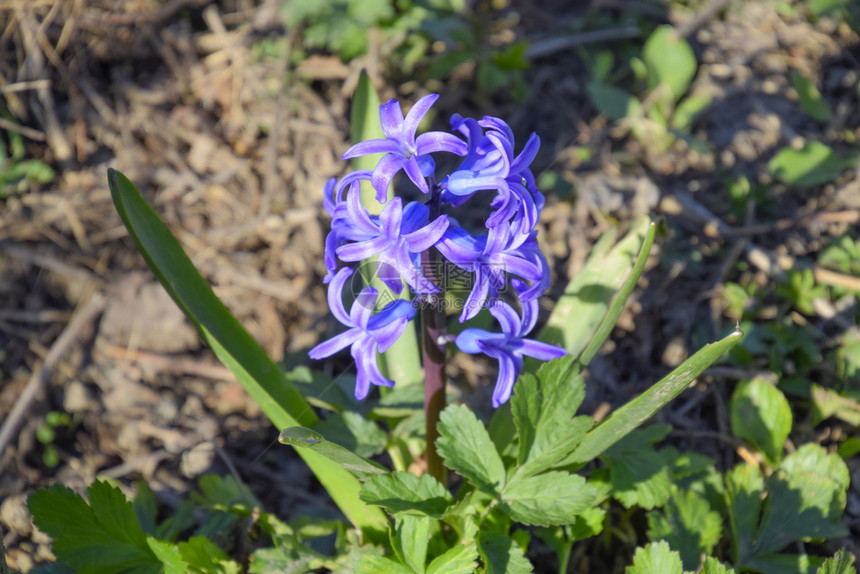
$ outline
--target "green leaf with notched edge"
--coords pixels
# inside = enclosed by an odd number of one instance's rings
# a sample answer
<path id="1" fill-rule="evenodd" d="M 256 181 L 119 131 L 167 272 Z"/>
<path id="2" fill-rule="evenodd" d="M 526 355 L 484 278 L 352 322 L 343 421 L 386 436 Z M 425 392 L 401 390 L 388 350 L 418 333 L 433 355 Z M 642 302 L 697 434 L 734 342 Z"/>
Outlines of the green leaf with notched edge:
<path id="1" fill-rule="evenodd" d="M 52 549 L 59 562 L 83 574 L 109 573 L 157 574 L 162 571 L 162 562 L 153 552 L 136 518 L 132 504 L 119 489 L 106 482 L 96 481 L 88 489 L 89 505 L 81 496 L 64 486 L 56 485 L 46 490 L 37 490 L 28 500 L 28 506 L 38 528 L 53 538 Z"/>
<path id="2" fill-rule="evenodd" d="M 186 574 L 189 570 L 189 564 L 183 559 L 177 546 L 174 543 L 157 540 L 151 537 L 147 537 L 147 543 L 155 556 L 163 563 L 164 569 L 164 574 Z"/>
<path id="3" fill-rule="evenodd" d="M 108 182 L 117 211 L 148 265 L 164 287 L 218 357 L 232 372 L 277 428 L 314 424 L 317 419 L 312 409 L 297 390 L 286 380 L 278 367 L 214 294 L 211 288 L 197 271 L 179 243 L 129 180 L 117 171 L 109 169 Z M 384 513 L 361 502 L 358 497 L 359 482 L 340 466 L 308 449 L 299 449 L 298 453 L 305 461 L 339 507 L 355 526 L 379 534 L 388 528 Z"/>
<path id="4" fill-rule="evenodd" d="M 441 518 L 449 506 L 453 503 L 453 499 L 449 491 L 433 477 L 428 474 L 418 477 L 409 472 L 395 472 L 390 474 L 375 476 L 363 484 L 360 493 L 361 499 L 367 503 L 381 506 L 392 513 L 403 513 L 422 514 L 436 518 Z"/>
<path id="5" fill-rule="evenodd" d="M 578 364 L 571 355 L 545 363 L 539 370 L 536 377 L 528 374 L 522 376 L 515 386 L 514 395 L 511 400 L 511 409 L 519 436 L 518 463 L 515 473 L 517 477 L 526 477 L 546 470 L 572 451 L 593 424 L 593 418 L 586 416 L 574 416 L 584 397 L 584 382 L 580 373 Z"/>
<path id="6" fill-rule="evenodd" d="M 511 538 L 500 533 L 491 531 L 484 531 L 479 534 L 477 541 L 479 552 L 484 564 L 486 574 L 529 574 L 533 572 L 533 568 L 516 542 Z"/>
<path id="7" fill-rule="evenodd" d="M 706 368 L 718 360 L 720 356 L 735 344 L 744 336 L 739 330 L 734 332 L 722 340 L 705 346 L 664 378 L 643 393 L 614 412 L 599 425 L 587 433 L 573 453 L 562 461 L 563 464 L 582 464 L 593 459 L 653 415 L 690 385 Z"/>
<path id="8" fill-rule="evenodd" d="M 837 454 L 828 454 L 821 446 L 809 443 L 785 458 L 778 470 L 765 480 L 765 488 L 768 493 L 752 552 L 756 555 L 780 551 L 790 543 L 807 538 L 832 538 L 846 535 L 847 531 L 840 521 L 846 502 L 846 493 L 849 483 L 849 472 L 845 463 Z"/>
<path id="9" fill-rule="evenodd" d="M 856 574 L 856 570 L 853 566 L 855 561 L 855 557 L 844 549 L 840 549 L 834 556 L 825 560 L 824 564 L 818 569 L 816 574 Z"/>
<path id="10" fill-rule="evenodd" d="M 463 544 L 458 544 L 433 560 L 426 569 L 426 574 L 472 574 L 475 570 L 477 565 L 478 551 L 475 542 L 470 542 Z"/>
<path id="11" fill-rule="evenodd" d="M 680 553 L 684 567 L 689 570 L 694 570 L 699 566 L 701 554 L 709 555 L 719 541 L 722 534 L 722 519 L 719 513 L 712 510 L 707 500 L 694 492 L 675 490 L 662 511 L 653 511 L 648 514 L 648 536 L 651 541 L 666 540 L 673 549 Z"/>
<path id="12" fill-rule="evenodd" d="M 278 438 L 279 442 L 296 447 L 299 453 L 304 449 L 311 449 L 315 452 L 335 462 L 353 474 L 360 480 L 364 481 L 376 475 L 387 474 L 388 470 L 374 462 L 361 457 L 339 445 L 326 440 L 323 436 L 314 430 L 303 427 L 290 427 L 282 430 Z"/>
<path id="13" fill-rule="evenodd" d="M 644 547 L 637 548 L 633 560 L 633 564 L 625 570 L 625 574 L 683 574 L 683 570 L 681 560 L 679 554 L 673 551 L 665 541 L 653 542 Z"/>
<path id="14" fill-rule="evenodd" d="M 392 547 L 400 560 L 417 573 L 423 573 L 425 569 L 428 544 L 430 536 L 431 520 L 428 516 L 399 515 L 394 518 L 396 523 L 390 533 Z"/>
<path id="15" fill-rule="evenodd" d="M 785 442 L 791 430 L 793 419 L 790 405 L 781 391 L 774 385 L 758 378 L 738 384 L 729 405 L 732 432 L 737 436 L 749 442 L 764 455 L 771 464 L 778 464 L 782 457 Z"/>
<path id="16" fill-rule="evenodd" d="M 561 346 L 573 356 L 579 356 L 593 337 L 607 312 L 613 299 L 629 274 L 648 229 L 649 221 L 646 216 L 634 222 L 626 237 L 613 246 L 613 242 L 617 232 L 613 228 L 597 243 L 584 267 L 567 286 L 537 338 L 542 341 Z M 534 372 L 537 362 L 527 362 Z"/>
<path id="17" fill-rule="evenodd" d="M 822 143 L 814 141 L 808 141 L 800 151 L 790 148 L 783 148 L 769 161 L 768 168 L 772 175 L 784 183 L 800 188 L 811 187 L 830 182 L 840 176 L 843 171 L 851 167 L 856 163 L 857 157 L 856 152 L 848 157 L 839 156 L 828 146 Z"/>
<path id="18" fill-rule="evenodd" d="M 703 566 L 702 574 L 735 574 L 735 570 L 727 567 L 717 559 L 709 556 L 705 560 Z"/>
<path id="19" fill-rule="evenodd" d="M 608 464 L 610 481 L 612 485 L 612 495 L 628 509 L 637 505 L 647 509 L 663 505 L 670 496 L 672 483 L 665 460 L 653 447 L 652 443 L 663 439 L 671 428 L 667 425 L 653 425 L 642 429 L 632 431 L 620 441 L 605 451 L 601 456 Z"/>
<path id="20" fill-rule="evenodd" d="M 440 414 L 439 435 L 437 442 L 437 450 L 447 466 L 469 480 L 477 487 L 487 492 L 498 493 L 505 481 L 505 471 L 502 460 L 494 446 L 484 425 L 478 421 L 473 412 L 464 405 L 450 405 Z"/>
<path id="21" fill-rule="evenodd" d="M 501 494 L 501 507 L 506 513 L 517 521 L 525 524 L 546 526 L 573 523 L 577 515 L 597 504 L 599 496 L 597 489 L 586 481 L 581 475 L 553 471 L 525 478 L 514 477 Z"/>

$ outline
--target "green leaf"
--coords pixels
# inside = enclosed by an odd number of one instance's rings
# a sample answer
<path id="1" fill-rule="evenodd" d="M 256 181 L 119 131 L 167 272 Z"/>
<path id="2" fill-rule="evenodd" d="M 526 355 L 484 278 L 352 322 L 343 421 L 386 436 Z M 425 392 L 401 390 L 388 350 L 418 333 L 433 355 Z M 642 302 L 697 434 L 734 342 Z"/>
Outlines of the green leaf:
<path id="1" fill-rule="evenodd" d="M 844 158 L 838 155 L 829 147 L 822 143 L 814 141 L 808 141 L 800 151 L 785 147 L 777 153 L 768 164 L 768 169 L 774 177 L 787 184 L 802 188 L 807 187 L 812 187 L 829 182 L 838 177 L 844 170 L 853 166 L 857 160 L 856 153 Z"/>
<path id="2" fill-rule="evenodd" d="M 593 337 L 609 309 L 610 304 L 628 276 L 648 230 L 649 221 L 646 216 L 633 223 L 630 231 L 625 238 L 613 246 L 617 231 L 612 227 L 594 247 L 584 267 L 568 285 L 538 336 L 539 340 L 562 347 L 575 357 L 579 356 Z M 534 371 L 536 363 L 528 363 Z"/>
<path id="3" fill-rule="evenodd" d="M 117 171 L 108 169 L 108 182 L 117 211 L 148 265 L 171 296 L 219 358 L 232 372 L 277 428 L 315 424 L 316 417 L 312 409 L 297 390 L 283 377 L 280 369 L 231 314 L 196 270 L 178 242 L 129 180 Z M 379 533 L 387 529 L 385 516 L 382 512 L 361 502 L 358 497 L 359 483 L 342 467 L 310 450 L 300 449 L 298 453 L 305 461 L 342 511 L 356 527 Z"/>
<path id="4" fill-rule="evenodd" d="M 501 505 L 504 511 L 517 521 L 525 524 L 536 525 L 565 524 L 574 522 L 577 515 L 591 508 L 598 500 L 599 495 L 596 488 L 579 475 L 554 471 L 526 478 L 514 477 L 501 494 Z"/>
<path id="5" fill-rule="evenodd" d="M 392 547 L 400 560 L 418 574 L 423 574 L 425 570 L 428 542 L 430 537 L 431 518 L 425 516 L 399 515 L 394 518 L 396 523 L 390 533 Z"/>
<path id="6" fill-rule="evenodd" d="M 631 294 L 643 272 L 652 246 L 656 236 L 656 224 L 652 222 L 648 225 L 646 233 L 634 265 L 624 282 L 612 300 L 611 305 L 591 340 L 579 358 L 580 365 L 588 365 L 610 334 L 622 312 L 627 300 Z"/>
<path id="7" fill-rule="evenodd" d="M 662 512 L 652 512 L 648 514 L 648 538 L 653 541 L 662 539 L 668 542 L 672 548 L 680 553 L 684 568 L 691 570 L 698 568 L 701 554 L 709 555 L 719 541 L 722 533 L 722 518 L 718 512 L 713 511 L 705 498 L 691 491 L 684 492 L 675 490 Z"/>
<path id="8" fill-rule="evenodd" d="M 226 555 L 220 548 L 207 538 L 202 536 L 193 536 L 186 542 L 180 542 L 178 546 L 182 559 L 188 563 L 190 572 L 197 574 L 239 574 L 241 570 L 240 566 Z"/>
<path id="9" fill-rule="evenodd" d="M 811 393 L 813 417 L 813 426 L 830 417 L 833 416 L 854 426 L 860 426 L 860 403 L 836 392 L 816 384 L 811 384 Z"/>
<path id="10" fill-rule="evenodd" d="M 653 425 L 644 429 L 634 430 L 617 443 L 605 451 L 602 457 L 608 462 L 610 479 L 612 486 L 612 495 L 628 509 L 636 505 L 648 509 L 663 505 L 670 496 L 672 483 L 665 460 L 653 448 L 652 443 L 663 439 L 671 428 L 667 425 Z"/>
<path id="11" fill-rule="evenodd" d="M 498 493 L 505 481 L 505 471 L 503 463 L 483 424 L 479 422 L 473 412 L 464 405 L 450 405 L 440 414 L 439 435 L 437 450 L 447 466 L 469 480 L 477 487 L 490 493 Z"/>
<path id="12" fill-rule="evenodd" d="M 303 574 L 314 571 L 313 563 L 319 559 L 312 556 L 297 556 L 296 553 L 283 546 L 279 547 L 262 548 L 255 550 L 252 554 L 248 572 L 252 574 Z"/>
<path id="13" fill-rule="evenodd" d="M 705 560 L 703 567 L 702 574 L 735 574 L 735 570 L 727 567 L 714 557 L 709 556 Z"/>
<path id="14" fill-rule="evenodd" d="M 598 426 L 590 431 L 570 456 L 565 459 L 566 464 L 584 463 L 593 459 L 653 415 L 690 385 L 702 371 L 712 364 L 725 352 L 740 340 L 743 335 L 741 331 L 736 331 L 720 341 L 707 345 L 679 366 L 667 376 L 640 395 L 614 412 Z"/>
<path id="15" fill-rule="evenodd" d="M 169 542 L 157 540 L 149 535 L 146 540 L 153 553 L 164 565 L 164 574 L 186 574 L 189 570 L 189 564 L 183 559 L 177 546 Z"/>
<path id="16" fill-rule="evenodd" d="M 765 456 L 771 464 L 777 464 L 781 458 L 784 446 L 792 427 L 793 419 L 791 409 L 787 399 L 777 387 L 763 380 L 755 379 L 741 382 L 736 388 L 729 405 L 732 431 L 738 437 L 748 441 Z"/>
<path id="17" fill-rule="evenodd" d="M 830 122 L 833 118 L 833 114 L 829 105 L 822 97 L 814 83 L 799 72 L 794 69 L 791 72 L 792 80 L 794 87 L 797 92 L 800 105 L 807 114 L 814 119 L 820 122 Z"/>
<path id="18" fill-rule="evenodd" d="M 751 569 L 760 574 L 814 574 L 818 568 L 823 562 L 823 559 L 803 554 L 796 555 L 790 554 L 771 554 L 752 558 L 746 565 L 747 568 Z"/>
<path id="19" fill-rule="evenodd" d="M 162 562 L 152 551 L 144 533 L 137 521 L 132 504 L 119 489 L 106 482 L 96 481 L 88 488 L 89 506 L 79 494 L 64 486 L 54 485 L 49 489 L 36 491 L 28 500 L 28 507 L 33 515 L 36 526 L 54 539 L 52 548 L 59 562 L 83 574 L 94 573 L 106 573 L 159 574 L 162 570 Z"/>
<path id="20" fill-rule="evenodd" d="M 578 364 L 573 357 L 569 355 L 544 364 L 539 370 L 537 376 L 523 375 L 517 383 L 511 405 L 514 421 L 519 434 L 518 467 L 515 471 L 517 477 L 526 477 L 548 469 L 572 451 L 593 424 L 593 418 L 586 416 L 573 417 L 584 398 L 585 388 Z"/>
<path id="21" fill-rule="evenodd" d="M 458 544 L 433 560 L 427 568 L 426 574 L 472 574 L 475 570 L 477 566 L 478 550 L 475 542 L 469 542 L 464 544 Z"/>
<path id="22" fill-rule="evenodd" d="M 380 556 L 373 554 L 365 553 L 360 556 L 360 559 L 355 569 L 355 574 L 378 574 L 382 573 L 399 574 L 415 574 L 411 568 L 399 562 Z"/>
<path id="23" fill-rule="evenodd" d="M 683 570 L 681 560 L 678 553 L 672 551 L 666 542 L 653 542 L 644 547 L 637 548 L 633 560 L 633 564 L 625 570 L 625 574 L 683 574 Z"/>
<path id="24" fill-rule="evenodd" d="M 656 28 L 643 47 L 642 58 L 648 70 L 649 88 L 653 90 L 660 84 L 667 84 L 676 103 L 686 91 L 695 75 L 697 68 L 697 63 L 695 55 L 686 40 L 678 36 L 674 29 L 669 25 L 664 25 Z"/>
<path id="25" fill-rule="evenodd" d="M 528 574 L 533 572 L 533 567 L 526 558 L 523 552 L 513 539 L 500 533 L 491 531 L 484 531 L 479 534 L 477 541 L 479 553 L 484 563 L 486 574 Z"/>
<path id="26" fill-rule="evenodd" d="M 374 422 L 353 411 L 346 411 L 342 413 L 335 413 L 320 421 L 313 428 L 325 436 L 331 441 L 338 444 L 360 456 L 367 458 L 381 453 L 385 448 L 387 441 L 387 434 Z"/>
<path id="27" fill-rule="evenodd" d="M 363 484 L 360 493 L 361 499 L 366 503 L 382 506 L 392 513 L 413 513 L 422 514 L 436 518 L 441 518 L 448 507 L 453 503 L 453 499 L 449 491 L 433 477 L 428 474 L 418 477 L 409 472 L 397 472 L 389 474 L 375 476 Z"/>
<path id="28" fill-rule="evenodd" d="M 816 574 L 856 574 L 856 570 L 853 566 L 855 559 L 854 555 L 848 552 L 844 549 L 840 549 L 834 556 L 825 560 L 823 565 L 818 569 Z"/>
<path id="29" fill-rule="evenodd" d="M 728 500 L 729 521 L 732 533 L 734 563 L 740 564 L 751 555 L 759 520 L 762 503 L 761 496 L 764 489 L 764 482 L 761 472 L 758 468 L 746 463 L 737 466 L 726 474 L 726 489 Z"/>
<path id="30" fill-rule="evenodd" d="M 310 449 L 338 464 L 350 472 L 362 481 L 367 480 L 373 476 L 390 472 L 380 465 L 356 454 L 339 445 L 326 440 L 323 436 L 314 430 L 303 427 L 294 426 L 282 430 L 278 438 L 279 442 L 293 446 L 300 452 L 304 449 Z"/>
<path id="31" fill-rule="evenodd" d="M 713 99 L 709 96 L 695 96 L 691 95 L 679 103 L 674 112 L 672 123 L 672 128 L 683 131 L 689 131 L 696 120 L 711 103 Z"/>
<path id="32" fill-rule="evenodd" d="M 845 463 L 837 454 L 828 454 L 821 446 L 809 443 L 785 458 L 778 470 L 767 479 L 765 485 L 768 495 L 763 511 L 760 526 L 753 549 L 754 554 L 760 555 L 781 550 L 792 542 L 806 538 L 832 538 L 846 535 L 847 531 L 840 521 L 846 502 L 846 493 L 849 483 L 849 473 Z"/>
<path id="33" fill-rule="evenodd" d="M 641 104 L 632 94 L 614 86 L 605 84 L 598 81 L 592 81 L 587 84 L 586 89 L 592 103 L 598 110 L 601 113 L 611 120 L 618 120 L 630 117 L 635 117 L 641 115 Z"/>

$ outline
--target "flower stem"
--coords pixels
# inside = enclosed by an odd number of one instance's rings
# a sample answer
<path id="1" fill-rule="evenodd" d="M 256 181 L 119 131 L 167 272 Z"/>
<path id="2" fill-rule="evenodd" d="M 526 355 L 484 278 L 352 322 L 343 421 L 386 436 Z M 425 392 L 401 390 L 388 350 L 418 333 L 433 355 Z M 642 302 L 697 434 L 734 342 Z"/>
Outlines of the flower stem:
<path id="1" fill-rule="evenodd" d="M 441 411 L 445 408 L 445 346 L 444 339 L 446 328 L 445 314 L 442 302 L 445 296 L 441 270 L 441 256 L 435 248 L 431 248 L 421 254 L 422 268 L 428 276 L 436 279 L 435 283 L 440 287 L 440 292 L 426 295 L 421 310 L 421 326 L 425 392 L 424 404 L 426 423 L 426 436 L 427 446 L 426 453 L 428 473 L 447 486 L 447 476 L 435 444 L 438 437 L 438 425 Z M 428 206 L 430 210 L 430 221 L 436 220 L 440 213 L 440 190 L 431 180 L 431 196 Z"/>

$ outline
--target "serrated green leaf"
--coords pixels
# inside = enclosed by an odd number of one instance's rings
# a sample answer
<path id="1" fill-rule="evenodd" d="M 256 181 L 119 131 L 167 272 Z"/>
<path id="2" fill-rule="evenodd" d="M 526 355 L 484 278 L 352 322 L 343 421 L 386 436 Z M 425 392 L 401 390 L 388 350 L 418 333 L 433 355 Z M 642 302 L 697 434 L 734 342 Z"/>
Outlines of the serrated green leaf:
<path id="1" fill-rule="evenodd" d="M 647 68 L 649 85 L 652 90 L 661 84 L 666 84 L 677 103 L 689 86 L 696 73 L 697 67 L 696 57 L 691 48 L 684 38 L 680 37 L 670 25 L 664 25 L 656 28 L 643 47 L 642 58 Z"/>
<path id="2" fill-rule="evenodd" d="M 735 570 L 727 567 L 717 559 L 709 555 L 705 560 L 703 567 L 702 574 L 735 574 Z"/>
<path id="3" fill-rule="evenodd" d="M 602 83 L 598 81 L 591 81 L 586 86 L 586 90 L 592 103 L 598 110 L 601 113 L 611 120 L 618 120 L 630 117 L 635 117 L 641 115 L 641 104 L 638 99 L 628 92 L 614 86 Z"/>
<path id="4" fill-rule="evenodd" d="M 768 495 L 753 551 L 754 556 L 780 551 L 792 542 L 806 538 L 830 538 L 843 536 L 848 533 L 840 521 L 846 502 L 846 493 L 849 482 L 849 473 L 844 461 L 837 455 L 828 453 L 818 445 L 810 443 L 802 446 L 784 460 L 777 471 L 766 480 L 765 485 Z"/>
<path id="5" fill-rule="evenodd" d="M 503 463 L 483 424 L 479 422 L 473 412 L 464 405 L 450 405 L 440 414 L 439 435 L 437 442 L 437 450 L 447 466 L 469 480 L 478 487 L 490 493 L 498 493 L 505 481 L 505 471 Z"/>
<path id="6" fill-rule="evenodd" d="M 797 93 L 799 102 L 804 111 L 811 117 L 820 122 L 830 122 L 833 118 L 833 114 L 829 105 L 822 97 L 814 83 L 795 69 L 791 71 L 792 82 Z"/>
<path id="7" fill-rule="evenodd" d="M 433 560 L 427 568 L 426 574 L 470 574 L 474 572 L 477 566 L 478 552 L 475 542 L 470 542 L 455 546 Z"/>
<path id="8" fill-rule="evenodd" d="M 842 172 L 855 164 L 857 159 L 856 153 L 846 157 L 839 156 L 828 146 L 822 143 L 814 141 L 808 141 L 801 150 L 795 150 L 787 147 L 779 151 L 770 161 L 768 165 L 769 170 L 774 177 L 787 184 L 802 188 L 815 186 L 829 182 L 838 177 Z"/>
<path id="9" fill-rule="evenodd" d="M 90 504 L 86 503 L 82 497 L 65 486 L 55 485 L 49 489 L 36 491 L 28 500 L 28 507 L 33 515 L 36 526 L 54 539 L 52 548 L 59 562 L 84 574 L 129 572 L 135 574 L 159 574 L 163 565 L 150 548 L 145 535 L 137 521 L 132 504 L 119 489 L 106 482 L 96 481 L 88 489 Z"/>
<path id="10" fill-rule="evenodd" d="M 310 449 L 340 465 L 361 480 L 367 480 L 373 476 L 388 473 L 388 470 L 374 462 L 361 457 L 341 446 L 327 440 L 319 433 L 311 429 L 294 426 L 282 430 L 278 438 L 279 442 L 293 446 L 300 452 L 304 449 Z"/>
<path id="11" fill-rule="evenodd" d="M 574 522 L 577 515 L 592 507 L 598 500 L 598 490 L 581 476 L 564 472 L 551 471 L 540 475 L 524 478 L 514 477 L 502 492 L 501 505 L 506 513 L 516 520 L 525 524 L 535 525 L 568 524 Z"/>
<path id="12" fill-rule="evenodd" d="M 424 516 L 416 516 L 403 514 L 395 517 L 395 524 L 390 533 L 392 547 L 400 560 L 418 574 L 423 574 L 425 570 L 427 551 L 430 536 L 431 518 Z"/>
<path id="13" fill-rule="evenodd" d="M 781 460 L 785 442 L 791 430 L 793 419 L 790 405 L 784 395 L 776 386 L 759 379 L 739 383 L 729 404 L 732 431 L 738 437 L 748 441 L 765 456 L 771 464 L 777 464 Z"/>
<path id="14" fill-rule="evenodd" d="M 190 565 L 183 559 L 177 546 L 169 542 L 157 540 L 149 535 L 146 540 L 148 545 L 156 557 L 163 563 L 164 569 L 164 574 L 186 574 Z"/>
<path id="15" fill-rule="evenodd" d="M 719 541 L 722 534 L 722 519 L 718 512 L 713 511 L 705 498 L 691 491 L 682 492 L 675 490 L 661 513 L 656 511 L 648 513 L 648 536 L 651 541 L 666 540 L 673 549 L 680 553 L 684 568 L 691 570 L 698 568 L 701 554 L 709 555 Z"/>
<path id="16" fill-rule="evenodd" d="M 378 574 L 382 573 L 391 574 L 415 574 L 411 568 L 399 562 L 381 556 L 370 554 L 362 554 L 354 570 L 355 574 Z"/>
<path id="17" fill-rule="evenodd" d="M 681 560 L 678 553 L 672 551 L 667 543 L 662 542 L 653 542 L 644 547 L 638 548 L 634 555 L 633 564 L 625 570 L 625 574 L 682 574 L 683 570 Z"/>
<path id="18" fill-rule="evenodd" d="M 129 180 L 117 171 L 108 169 L 108 182 L 117 211 L 148 265 L 164 287 L 218 357 L 232 372 L 276 427 L 280 429 L 298 424 L 311 425 L 316 422 L 316 415 L 300 393 L 282 376 L 282 372 L 214 294 L 211 288 L 197 271 L 179 243 Z M 358 498 L 359 481 L 339 465 L 308 449 L 299 449 L 298 453 L 305 461 L 339 507 L 353 524 L 370 534 L 379 535 L 388 527 L 382 511 L 364 505 Z"/>
<path id="19" fill-rule="evenodd" d="M 593 424 L 593 418 L 586 416 L 574 417 L 585 395 L 584 384 L 577 362 L 571 355 L 544 364 L 539 370 L 537 376 L 523 375 L 517 383 L 511 402 L 511 409 L 519 437 L 517 477 L 524 477 L 533 475 L 548 469 L 572 451 Z"/>
<path id="20" fill-rule="evenodd" d="M 325 419 L 318 422 L 314 428 L 329 440 L 342 446 L 360 456 L 366 458 L 379 454 L 386 448 L 387 434 L 374 422 L 365 418 L 358 413 L 350 411 L 345 412 L 332 414 Z"/>
<path id="21" fill-rule="evenodd" d="M 436 518 L 441 518 L 448 507 L 454 502 L 450 493 L 445 487 L 429 474 L 425 474 L 420 477 L 408 472 L 396 472 L 390 474 L 373 477 L 362 485 L 360 496 L 364 502 L 381 506 L 393 513 L 415 513 L 427 515 Z"/>
<path id="22" fill-rule="evenodd" d="M 663 457 L 653 449 L 652 443 L 662 440 L 670 430 L 669 425 L 654 425 L 632 432 L 606 451 L 601 457 L 609 464 L 609 474 L 612 487 L 612 495 L 628 509 L 636 505 L 648 509 L 663 505 L 671 494 L 671 481 L 668 468 Z"/>
<path id="23" fill-rule="evenodd" d="M 562 460 L 563 464 L 582 464 L 593 459 L 653 415 L 690 385 L 706 368 L 718 360 L 721 355 L 737 343 L 743 336 L 742 332 L 736 331 L 720 341 L 705 346 L 660 381 L 643 393 L 614 412 L 598 426 L 589 431 L 571 455 Z"/>
<path id="24" fill-rule="evenodd" d="M 833 557 L 826 559 L 819 569 L 817 570 L 816 574 L 856 574 L 856 570 L 853 566 L 855 559 L 854 555 L 848 552 L 844 549 L 840 549 Z"/>
<path id="25" fill-rule="evenodd" d="M 485 531 L 480 533 L 477 540 L 478 550 L 483 561 L 486 574 L 528 574 L 533 572 L 533 568 L 518 545 L 510 538 L 498 532 Z"/>
<path id="26" fill-rule="evenodd" d="M 241 570 L 240 566 L 226 555 L 220 548 L 207 538 L 202 536 L 193 536 L 186 542 L 179 542 L 178 547 L 181 557 L 190 566 L 188 571 L 197 574 L 239 574 Z"/>

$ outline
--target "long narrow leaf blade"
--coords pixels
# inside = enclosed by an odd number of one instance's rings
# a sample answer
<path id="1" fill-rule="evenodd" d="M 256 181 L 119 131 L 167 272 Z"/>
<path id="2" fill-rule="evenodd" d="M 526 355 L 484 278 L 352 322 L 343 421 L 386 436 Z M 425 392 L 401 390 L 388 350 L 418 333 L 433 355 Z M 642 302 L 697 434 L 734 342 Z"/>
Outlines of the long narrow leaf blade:
<path id="1" fill-rule="evenodd" d="M 594 250 L 583 268 L 568 285 L 538 337 L 542 341 L 560 346 L 576 357 L 580 355 L 594 335 L 610 307 L 611 302 L 627 277 L 648 229 L 649 221 L 646 216 L 635 222 L 628 234 L 612 248 L 607 250 L 608 243 L 601 239 L 598 249 Z"/>
<path id="2" fill-rule="evenodd" d="M 682 392 L 709 366 L 744 336 L 740 330 L 735 330 L 732 334 L 717 342 L 705 346 L 656 384 L 617 410 L 598 426 L 588 433 L 573 453 L 563 460 L 560 466 L 585 463 L 596 457 L 645 421 Z"/>
<path id="3" fill-rule="evenodd" d="M 215 295 L 211 288 L 197 271 L 177 240 L 129 180 L 111 168 L 108 172 L 108 182 L 118 213 L 148 265 L 171 296 L 219 358 L 233 373 L 277 428 L 301 425 L 312 425 L 318 419 L 299 391 L 283 377 L 281 371 Z M 347 470 L 314 452 L 302 449 L 297 451 L 310 467 L 344 513 L 357 527 L 371 531 L 383 531 L 386 527 L 385 515 L 377 508 L 366 505 L 358 497 L 359 483 Z"/>
<path id="4" fill-rule="evenodd" d="M 388 474 L 388 470 L 374 462 L 364 458 L 337 444 L 329 441 L 316 431 L 300 426 L 294 426 L 282 430 L 279 436 L 279 442 L 293 446 L 299 449 L 309 449 L 333 461 L 348 470 L 360 480 L 367 480 L 378 474 Z"/>
<path id="5" fill-rule="evenodd" d="M 579 357 L 579 363 L 583 366 L 587 366 L 594 357 L 611 332 L 621 314 L 628 299 L 642 274 L 656 235 L 656 224 L 651 221 L 637 260 L 631 272 L 620 289 L 594 335 L 586 348 Z"/>

